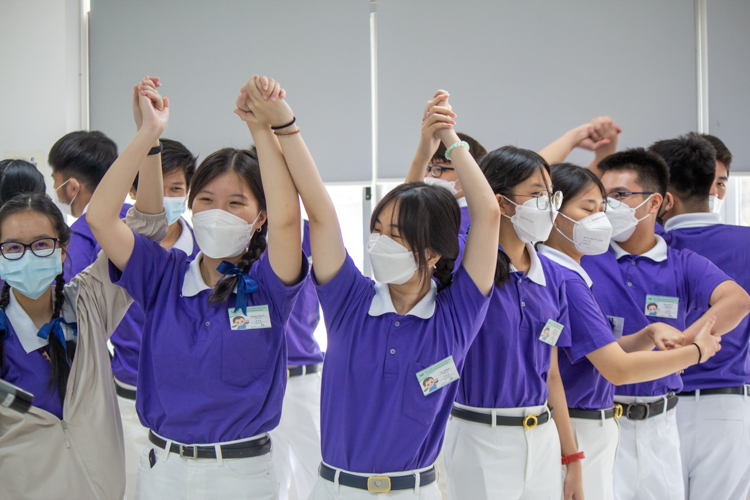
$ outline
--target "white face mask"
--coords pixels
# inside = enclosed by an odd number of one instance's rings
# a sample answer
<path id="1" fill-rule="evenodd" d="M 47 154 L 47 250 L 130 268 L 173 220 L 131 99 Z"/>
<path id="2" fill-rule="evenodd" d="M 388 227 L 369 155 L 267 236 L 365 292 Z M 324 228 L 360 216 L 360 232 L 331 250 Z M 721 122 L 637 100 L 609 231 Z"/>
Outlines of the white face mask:
<path id="1" fill-rule="evenodd" d="M 558 212 L 551 204 L 549 208 L 542 210 L 537 207 L 537 201 L 534 197 L 521 205 L 516 204 L 511 199 L 504 198 L 516 207 L 515 213 L 512 217 L 502 214 L 510 219 L 519 238 L 525 243 L 533 243 L 547 240 L 553 227 L 554 220 Z"/>
<path id="2" fill-rule="evenodd" d="M 406 283 L 414 274 L 418 270 L 418 265 L 412 252 L 402 245 L 396 242 L 387 236 L 376 233 L 371 233 L 367 248 L 371 263 L 375 280 L 381 283 L 385 283 L 398 285 Z"/>
<path id="3" fill-rule="evenodd" d="M 429 185 L 439 186 L 448 190 L 454 197 L 459 192 L 456 186 L 456 181 L 449 181 L 442 179 L 429 176 L 424 178 L 424 182 Z"/>
<path id="4" fill-rule="evenodd" d="M 576 249 L 584 255 L 598 255 L 604 253 L 608 250 L 613 229 L 609 221 L 604 212 L 599 212 L 576 221 L 562 213 L 558 214 L 574 223 L 573 234 L 572 239 L 563 233 L 559 228 L 555 228 L 563 237 L 574 243 Z"/>
<path id="5" fill-rule="evenodd" d="M 709 207 L 709 211 L 713 213 L 720 214 L 722 206 L 723 206 L 724 200 L 720 199 L 714 195 L 709 195 L 708 203 Z"/>
<path id="6" fill-rule="evenodd" d="M 180 216 L 185 212 L 187 197 L 164 197 L 163 202 L 168 222 L 170 226 L 179 220 Z"/>
<path id="7" fill-rule="evenodd" d="M 635 214 L 637 209 L 649 201 L 654 196 L 652 194 L 636 207 L 632 208 L 623 202 L 615 210 L 611 205 L 607 208 L 606 215 L 613 228 L 612 239 L 617 242 L 622 242 L 628 240 L 635 230 L 637 224 L 647 218 L 652 214 L 648 214 L 641 219 L 637 219 Z M 616 204 L 617 200 L 612 201 Z"/>
<path id="8" fill-rule="evenodd" d="M 192 214 L 192 220 L 194 233 L 196 241 L 203 254 L 211 258 L 218 259 L 235 257 L 242 254 L 248 247 L 255 231 L 254 227 L 261 213 L 259 212 L 252 224 L 248 224 L 245 220 L 221 209 L 211 209 Z"/>
<path id="9" fill-rule="evenodd" d="M 69 203 L 64 203 L 60 200 L 59 191 L 62 188 L 74 178 L 70 178 L 62 183 L 55 191 L 55 203 L 60 210 L 63 215 L 63 218 L 67 221 L 69 217 L 72 217 L 71 208 L 72 203 L 74 202 L 80 190 L 80 188 L 73 197 Z"/>

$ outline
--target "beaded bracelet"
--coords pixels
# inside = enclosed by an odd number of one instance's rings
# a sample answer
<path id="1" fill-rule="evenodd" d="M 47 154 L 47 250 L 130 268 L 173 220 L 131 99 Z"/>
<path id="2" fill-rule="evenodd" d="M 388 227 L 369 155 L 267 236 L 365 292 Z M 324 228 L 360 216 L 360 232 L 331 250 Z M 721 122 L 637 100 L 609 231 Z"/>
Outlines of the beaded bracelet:
<path id="1" fill-rule="evenodd" d="M 468 142 L 464 141 L 458 141 L 447 148 L 445 153 L 445 157 L 449 162 L 450 160 L 450 155 L 453 149 L 457 147 L 465 147 L 468 152 L 470 148 Z"/>
<path id="2" fill-rule="evenodd" d="M 286 133 L 274 131 L 274 134 L 277 136 L 289 136 L 297 134 L 301 131 L 300 130 L 298 127 L 295 131 Z"/>

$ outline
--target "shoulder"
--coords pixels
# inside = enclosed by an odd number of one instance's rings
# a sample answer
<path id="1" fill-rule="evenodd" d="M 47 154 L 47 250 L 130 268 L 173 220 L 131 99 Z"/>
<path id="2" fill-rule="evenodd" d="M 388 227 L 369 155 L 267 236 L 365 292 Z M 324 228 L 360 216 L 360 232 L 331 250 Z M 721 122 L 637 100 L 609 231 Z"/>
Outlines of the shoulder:
<path id="1" fill-rule="evenodd" d="M 562 284 L 566 279 L 566 272 L 568 269 L 553 261 L 544 255 L 542 254 L 537 254 L 545 274 L 546 279 L 551 282 L 552 285 L 556 286 Z"/>

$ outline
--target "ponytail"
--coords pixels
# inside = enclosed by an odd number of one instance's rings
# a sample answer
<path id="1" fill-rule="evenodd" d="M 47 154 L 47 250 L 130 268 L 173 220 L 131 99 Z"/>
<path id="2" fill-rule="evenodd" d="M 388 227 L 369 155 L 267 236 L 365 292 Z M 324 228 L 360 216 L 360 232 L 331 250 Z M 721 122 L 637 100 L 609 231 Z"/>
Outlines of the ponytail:
<path id="1" fill-rule="evenodd" d="M 56 336 L 51 334 L 48 338 L 49 344 L 50 372 L 50 378 L 48 386 L 51 389 L 59 388 L 59 398 L 64 401 L 70 369 L 70 363 L 72 363 L 75 353 L 76 344 L 72 341 L 66 341 L 65 346 Z M 63 292 L 65 283 L 62 273 L 56 277 L 55 282 L 54 299 L 52 320 L 60 317 L 61 312 L 64 302 L 64 294 Z"/>
<path id="2" fill-rule="evenodd" d="M 436 264 L 433 276 L 438 281 L 438 288 L 442 290 L 451 284 L 453 280 L 453 272 L 455 265 L 455 259 L 445 257 L 441 257 Z"/>
<path id="3" fill-rule="evenodd" d="M 0 310 L 4 312 L 6 308 L 9 303 L 10 297 L 10 288 L 9 283 L 5 282 L 2 288 L 2 292 L 0 294 Z M 7 326 L 0 331 L 0 372 L 4 367 L 4 340 L 8 333 Z"/>
<path id="4" fill-rule="evenodd" d="M 267 245 L 266 239 L 267 229 L 267 221 L 253 236 L 247 250 L 242 256 L 240 260 L 237 264 L 237 267 L 242 274 L 248 274 L 253 264 L 258 261 L 266 249 Z M 237 285 L 239 277 L 236 275 L 225 275 L 216 285 L 209 301 L 219 303 L 226 303 Z"/>
<path id="5" fill-rule="evenodd" d="M 506 283 L 510 281 L 510 271 L 511 261 L 507 254 L 503 250 L 498 249 L 497 261 L 496 264 L 494 281 L 496 288 L 502 288 Z"/>

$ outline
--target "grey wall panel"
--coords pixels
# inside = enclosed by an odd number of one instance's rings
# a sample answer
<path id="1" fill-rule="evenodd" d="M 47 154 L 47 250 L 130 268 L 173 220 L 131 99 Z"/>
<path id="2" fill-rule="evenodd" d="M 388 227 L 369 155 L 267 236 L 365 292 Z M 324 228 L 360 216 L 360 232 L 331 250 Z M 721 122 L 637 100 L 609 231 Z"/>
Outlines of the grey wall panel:
<path id="1" fill-rule="evenodd" d="M 306 0 L 242 1 L 220 0 L 205 1 L 187 0 L 92 0 L 90 19 L 90 63 L 91 127 L 106 132 L 124 149 L 135 132 L 130 109 L 131 89 L 145 74 L 162 76 L 163 94 L 171 98 L 171 120 L 164 137 L 180 140 L 201 157 L 224 146 L 246 147 L 251 141 L 247 128 L 232 111 L 240 88 L 253 73 L 269 74 L 278 79 L 288 91 L 288 99 L 299 118 L 300 125 L 325 181 L 366 180 L 370 178 L 370 106 L 369 5 L 367 1 Z"/>
<path id="2" fill-rule="evenodd" d="M 435 0 L 378 0 L 380 116 L 380 172 L 383 177 L 403 177 L 418 143 L 423 105 L 438 87 L 450 90 L 459 130 L 473 135 L 489 149 L 509 144 L 538 150 L 565 131 L 603 113 L 613 116 L 624 130 L 620 140 L 621 147 L 647 145 L 657 139 L 683 133 L 696 128 L 696 99 L 693 2 L 678 0 L 643 1 L 621 0 L 604 2 L 592 0 L 557 1 Z M 571 160 L 586 164 L 593 156 L 582 151 L 571 156 Z"/>
<path id="3" fill-rule="evenodd" d="M 708 0 L 707 5 L 707 28 L 709 91 L 709 131 L 723 140 L 735 157 L 732 164 L 732 170 L 750 172 L 750 142 L 747 137 L 750 127 L 750 29 L 750 3 L 746 0 Z"/>

